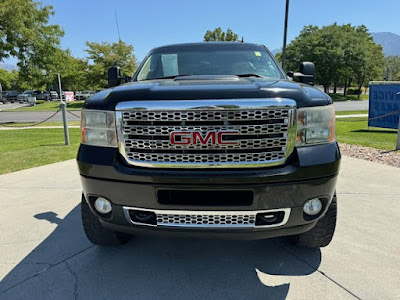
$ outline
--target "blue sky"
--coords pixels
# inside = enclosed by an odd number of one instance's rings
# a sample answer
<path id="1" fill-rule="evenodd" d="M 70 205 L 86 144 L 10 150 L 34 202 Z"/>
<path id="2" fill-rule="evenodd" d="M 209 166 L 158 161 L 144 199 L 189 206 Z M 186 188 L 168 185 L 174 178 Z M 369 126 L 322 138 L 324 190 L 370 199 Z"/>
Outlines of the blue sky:
<path id="1" fill-rule="evenodd" d="M 116 1 L 94 0 L 42 0 L 43 3 L 53 5 L 56 13 L 51 22 L 60 24 L 65 31 L 65 36 L 62 41 L 62 47 L 72 49 L 73 56 L 85 57 L 85 41 L 108 42 L 118 41 L 114 10 L 118 15 L 121 38 L 128 43 L 134 45 L 136 58 L 141 61 L 151 48 L 162 45 L 173 43 L 202 41 L 205 31 L 216 27 L 229 28 L 243 37 L 245 41 L 264 44 L 272 50 L 282 47 L 282 41 L 285 0 L 196 0 L 158 0 L 138 1 L 134 0 Z M 349 23 L 356 25 L 364 24 L 373 32 L 382 32 L 389 31 L 400 35 L 400 0 L 290 0 L 290 7 L 288 37 L 289 41 L 295 37 L 304 26 L 311 24 L 321 26 L 336 22 L 340 24 Z"/>

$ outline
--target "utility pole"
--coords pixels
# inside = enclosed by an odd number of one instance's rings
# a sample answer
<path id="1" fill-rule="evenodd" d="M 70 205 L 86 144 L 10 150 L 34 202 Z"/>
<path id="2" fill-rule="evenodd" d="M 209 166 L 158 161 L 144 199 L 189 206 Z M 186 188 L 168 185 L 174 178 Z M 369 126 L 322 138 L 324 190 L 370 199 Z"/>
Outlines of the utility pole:
<path id="1" fill-rule="evenodd" d="M 285 18 L 284 29 L 283 45 L 282 56 L 282 67 L 285 72 L 286 51 L 287 36 L 287 32 L 288 19 L 289 7 L 289 0 L 286 0 Z"/>
<path id="2" fill-rule="evenodd" d="M 65 98 L 63 102 L 62 91 L 61 78 L 59 72 L 58 74 L 58 78 L 59 88 L 61 103 L 61 107 L 63 119 L 64 134 L 65 140 L 65 145 L 70 145 L 69 134 L 68 127 L 68 123 L 66 111 L 66 100 Z"/>
<path id="3" fill-rule="evenodd" d="M 119 28 L 119 24 L 116 9 L 115 11 L 115 15 L 116 25 L 118 35 L 119 43 L 121 40 L 120 32 Z"/>

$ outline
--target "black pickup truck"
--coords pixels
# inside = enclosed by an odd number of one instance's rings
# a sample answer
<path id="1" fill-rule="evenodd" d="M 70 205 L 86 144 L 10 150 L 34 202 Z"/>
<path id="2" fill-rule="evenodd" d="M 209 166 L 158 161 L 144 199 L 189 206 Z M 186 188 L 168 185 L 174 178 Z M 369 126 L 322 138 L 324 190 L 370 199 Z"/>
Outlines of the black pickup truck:
<path id="1" fill-rule="evenodd" d="M 299 73 L 289 73 L 299 78 L 300 83 L 287 76 L 265 46 L 238 42 L 209 42 L 165 46 L 153 49 L 142 62 L 133 78 L 122 77 L 117 66 L 108 70 L 109 89 L 96 93 L 84 105 L 82 113 L 82 140 L 77 157 L 83 190 L 81 205 L 83 226 L 88 239 L 94 244 L 111 245 L 127 242 L 132 234 L 146 233 L 173 234 L 241 239 L 258 239 L 282 236 L 289 236 L 296 245 L 311 247 L 324 247 L 330 243 L 335 229 L 337 205 L 335 190 L 341 156 L 335 137 L 335 116 L 331 97 L 313 87 L 315 66 L 309 62 L 302 62 Z"/>

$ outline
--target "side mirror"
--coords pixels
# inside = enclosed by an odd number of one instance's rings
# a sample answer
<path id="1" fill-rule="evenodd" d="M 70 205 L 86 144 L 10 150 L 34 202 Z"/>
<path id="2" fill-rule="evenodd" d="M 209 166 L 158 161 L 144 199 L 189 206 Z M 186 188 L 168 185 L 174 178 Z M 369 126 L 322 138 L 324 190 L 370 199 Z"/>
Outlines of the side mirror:
<path id="1" fill-rule="evenodd" d="M 120 68 L 115 66 L 108 69 L 108 87 L 112 87 L 120 85 L 121 81 L 121 75 Z"/>
<path id="2" fill-rule="evenodd" d="M 293 76 L 295 76 L 293 71 L 288 71 L 287 74 L 288 77 L 293 78 L 295 77 Z"/>
<path id="3" fill-rule="evenodd" d="M 300 82 L 310 85 L 314 85 L 315 70 L 315 66 L 314 63 L 310 62 L 302 62 L 300 65 L 300 73 L 303 75 L 299 76 Z"/>

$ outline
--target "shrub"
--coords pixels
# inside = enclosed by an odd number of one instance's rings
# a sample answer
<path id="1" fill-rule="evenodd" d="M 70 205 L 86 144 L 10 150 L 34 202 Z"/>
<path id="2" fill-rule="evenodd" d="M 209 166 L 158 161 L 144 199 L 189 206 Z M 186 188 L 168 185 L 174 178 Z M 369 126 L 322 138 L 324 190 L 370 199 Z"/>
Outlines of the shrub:
<path id="1" fill-rule="evenodd" d="M 348 95 L 358 95 L 360 91 L 359 89 L 355 88 L 349 88 L 347 92 Z"/>

